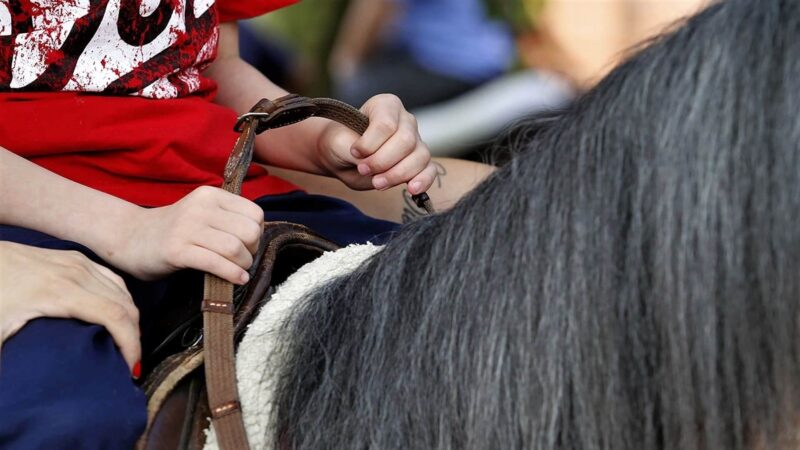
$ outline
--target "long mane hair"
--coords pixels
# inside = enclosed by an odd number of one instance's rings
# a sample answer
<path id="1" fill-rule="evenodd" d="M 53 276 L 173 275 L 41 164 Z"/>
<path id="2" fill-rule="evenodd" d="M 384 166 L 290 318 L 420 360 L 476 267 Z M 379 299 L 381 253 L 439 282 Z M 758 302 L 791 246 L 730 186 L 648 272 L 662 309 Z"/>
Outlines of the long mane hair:
<path id="1" fill-rule="evenodd" d="M 641 50 L 568 109 L 555 116 L 526 123 L 511 144 L 522 151 L 451 210 L 408 225 L 381 251 L 348 277 L 338 279 L 306 300 L 285 326 L 276 402 L 276 446 L 295 449 L 435 448 L 632 449 L 794 449 L 800 442 L 800 269 L 800 3 L 796 0 L 733 0 L 715 4 Z"/>

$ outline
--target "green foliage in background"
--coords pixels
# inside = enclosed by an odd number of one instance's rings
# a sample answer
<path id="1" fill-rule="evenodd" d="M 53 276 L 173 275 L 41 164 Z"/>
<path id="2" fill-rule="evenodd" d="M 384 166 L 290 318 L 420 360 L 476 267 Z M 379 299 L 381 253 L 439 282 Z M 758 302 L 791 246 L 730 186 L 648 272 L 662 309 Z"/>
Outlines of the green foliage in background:
<path id="1" fill-rule="evenodd" d="M 318 55 L 329 49 L 332 44 L 332 39 L 336 32 L 336 28 L 344 10 L 347 0 L 304 0 L 292 6 L 269 14 L 259 19 L 264 25 L 289 38 L 294 45 L 305 54 L 309 56 Z"/>
<path id="2" fill-rule="evenodd" d="M 493 16 L 505 21 L 511 25 L 513 30 L 518 33 L 524 32 L 533 28 L 535 24 L 531 21 L 538 16 L 544 5 L 546 0 L 486 0 L 487 5 L 490 12 Z"/>
<path id="3" fill-rule="evenodd" d="M 327 58 L 333 44 L 334 37 L 348 0 L 304 0 L 292 6 L 274 12 L 253 20 L 254 24 L 259 28 L 265 29 L 284 38 L 298 53 L 305 60 L 311 63 L 311 67 L 315 72 L 310 89 L 309 95 L 325 95 L 328 89 L 327 66 Z"/>

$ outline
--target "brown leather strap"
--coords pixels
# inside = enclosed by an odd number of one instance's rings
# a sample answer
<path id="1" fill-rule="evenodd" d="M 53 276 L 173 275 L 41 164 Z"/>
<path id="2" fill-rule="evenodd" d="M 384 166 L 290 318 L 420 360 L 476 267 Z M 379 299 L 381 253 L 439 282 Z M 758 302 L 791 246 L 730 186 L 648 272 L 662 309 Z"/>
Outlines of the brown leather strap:
<path id="1" fill-rule="evenodd" d="M 369 124 L 369 119 L 357 109 L 346 103 L 331 98 L 309 98 L 291 94 L 272 101 L 265 99 L 258 102 L 249 113 L 242 115 L 239 119 L 234 129 L 243 133 L 247 131 L 244 125 L 255 120 L 259 122 L 256 133 L 260 133 L 268 129 L 278 128 L 313 117 L 323 117 L 341 123 L 359 134 L 364 134 Z M 431 215 L 435 210 L 427 192 L 411 196 L 417 205 Z M 252 157 L 252 148 L 249 156 Z"/>
<path id="2" fill-rule="evenodd" d="M 225 405 L 238 402 L 239 397 L 236 382 L 233 330 L 233 315 L 217 310 L 203 308 L 204 334 L 205 369 L 209 406 L 212 412 L 212 420 L 217 436 L 220 448 L 224 450 L 243 449 L 249 448 L 241 415 L 241 411 L 237 408 L 224 417 L 213 412 Z M 204 285 L 205 297 L 215 299 L 214 303 L 226 305 L 225 309 L 233 310 L 233 284 L 207 273 Z"/>
<path id="3" fill-rule="evenodd" d="M 204 301 L 202 306 L 204 334 L 205 369 L 209 406 L 212 412 L 212 422 L 216 432 L 220 448 L 224 450 L 243 449 L 249 448 L 241 413 L 238 407 L 229 411 L 224 417 L 213 412 L 227 404 L 239 404 L 239 399 L 236 381 L 233 330 L 233 284 L 207 273 L 204 280 Z M 240 193 L 243 180 L 252 160 L 253 146 L 256 134 L 256 123 L 251 120 L 246 122 L 230 156 L 225 169 L 223 189 L 236 194 Z"/>
<path id="4" fill-rule="evenodd" d="M 206 311 L 211 312 L 230 315 L 234 314 L 233 302 L 212 300 L 210 299 L 204 299 L 201 305 L 201 311 L 206 312 Z"/>
<path id="5" fill-rule="evenodd" d="M 221 450 L 239 450 L 249 448 L 241 411 L 236 381 L 234 345 L 233 302 L 233 284 L 207 273 L 204 282 L 204 301 L 202 306 L 204 326 L 205 369 L 208 397 L 214 427 Z M 368 118 L 355 108 L 337 100 L 321 98 L 311 99 L 294 95 L 289 95 L 273 101 L 261 100 L 247 113 L 241 116 L 234 127 L 236 131 L 241 132 L 225 168 L 223 189 L 236 194 L 240 193 L 243 180 L 252 160 L 255 135 L 267 130 L 281 127 L 316 116 L 340 122 L 360 134 L 364 133 L 369 123 Z M 430 213 L 434 212 L 429 197 L 424 193 L 413 197 L 419 206 Z"/>

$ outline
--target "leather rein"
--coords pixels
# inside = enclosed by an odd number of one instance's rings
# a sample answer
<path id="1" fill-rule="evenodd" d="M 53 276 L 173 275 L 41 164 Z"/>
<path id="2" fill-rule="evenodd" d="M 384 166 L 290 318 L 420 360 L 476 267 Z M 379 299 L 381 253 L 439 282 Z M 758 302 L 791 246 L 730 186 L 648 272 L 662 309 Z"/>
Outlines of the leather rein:
<path id="1" fill-rule="evenodd" d="M 202 302 L 205 370 L 209 406 L 218 443 L 222 450 L 236 450 L 249 448 L 242 415 L 236 381 L 233 316 L 235 311 L 233 299 L 234 284 L 207 273 L 204 280 L 204 293 Z M 262 99 L 248 112 L 238 118 L 234 130 L 241 133 L 236 142 L 225 168 L 223 190 L 239 195 L 243 181 L 252 161 L 255 136 L 267 130 L 283 127 L 313 117 L 326 118 L 343 124 L 359 134 L 363 134 L 369 125 L 369 119 L 354 107 L 334 99 L 322 98 L 311 99 L 292 94 L 273 100 Z M 416 204 L 428 213 L 433 213 L 434 209 L 427 193 L 411 196 Z"/>

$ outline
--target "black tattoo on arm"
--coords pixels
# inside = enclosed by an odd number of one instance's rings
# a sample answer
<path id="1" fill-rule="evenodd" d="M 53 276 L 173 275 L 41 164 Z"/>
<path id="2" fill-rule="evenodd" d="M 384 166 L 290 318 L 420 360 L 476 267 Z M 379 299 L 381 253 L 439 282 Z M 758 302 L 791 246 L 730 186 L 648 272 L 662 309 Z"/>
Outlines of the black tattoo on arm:
<path id="1" fill-rule="evenodd" d="M 403 211 L 401 218 L 402 223 L 405 224 L 412 222 L 420 217 L 425 215 L 425 211 L 419 208 L 412 199 L 410 193 L 405 189 L 402 190 L 403 202 L 404 202 Z"/>
<path id="2" fill-rule="evenodd" d="M 437 184 L 438 188 L 442 188 L 443 184 L 443 179 L 446 174 L 447 176 L 447 171 L 445 167 L 441 164 L 437 162 L 433 161 L 432 163 L 437 167 L 437 174 L 435 180 Z"/>
<path id="3" fill-rule="evenodd" d="M 404 204 L 401 219 L 403 224 L 409 223 L 427 214 L 424 209 L 419 208 L 413 200 L 411 194 L 406 189 L 402 189 L 402 195 Z M 435 181 L 437 187 L 441 189 L 443 185 L 443 177 L 447 174 L 447 170 L 439 162 L 432 162 L 437 168 L 437 174 Z"/>

